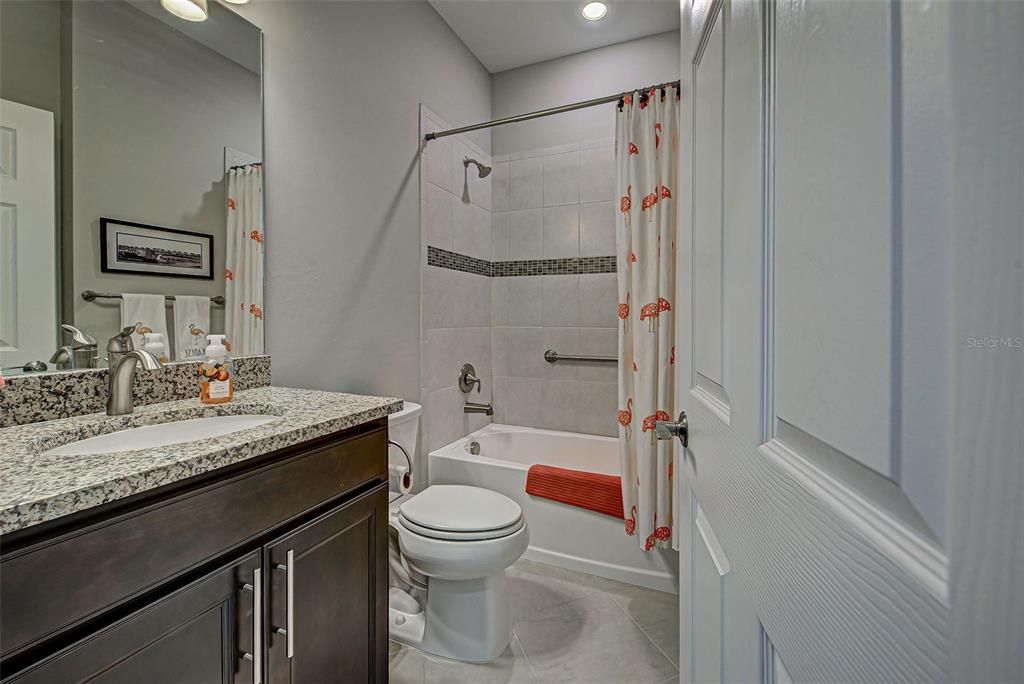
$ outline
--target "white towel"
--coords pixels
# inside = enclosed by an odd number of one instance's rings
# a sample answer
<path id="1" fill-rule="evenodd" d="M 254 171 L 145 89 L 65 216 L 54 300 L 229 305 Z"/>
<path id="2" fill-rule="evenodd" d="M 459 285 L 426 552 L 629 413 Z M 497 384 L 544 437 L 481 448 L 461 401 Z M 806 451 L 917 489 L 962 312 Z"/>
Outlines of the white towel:
<path id="1" fill-rule="evenodd" d="M 175 358 L 180 361 L 199 361 L 203 359 L 207 342 L 207 336 L 210 332 L 210 300 L 208 296 L 190 296 L 176 295 L 173 305 L 175 336 Z"/>
<path id="2" fill-rule="evenodd" d="M 123 293 L 121 304 L 121 323 L 122 327 L 137 325 L 136 332 L 131 335 L 135 349 L 141 349 L 145 343 L 145 335 L 151 332 L 163 334 L 163 340 L 168 340 L 166 321 L 166 301 L 164 295 L 135 294 Z"/>

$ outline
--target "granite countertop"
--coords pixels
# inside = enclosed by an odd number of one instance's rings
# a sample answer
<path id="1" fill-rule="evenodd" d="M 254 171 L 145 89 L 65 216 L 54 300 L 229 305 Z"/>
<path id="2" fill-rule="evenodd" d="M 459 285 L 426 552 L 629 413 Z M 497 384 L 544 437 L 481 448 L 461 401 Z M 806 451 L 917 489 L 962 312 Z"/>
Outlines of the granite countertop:
<path id="1" fill-rule="evenodd" d="M 402 409 L 402 399 L 274 387 L 266 387 L 236 392 L 231 403 L 205 406 L 195 398 L 137 407 L 132 415 L 112 417 L 99 413 L 0 429 L 0 535 L 221 468 L 238 462 L 378 419 Z M 140 450 L 91 455 L 47 456 L 42 453 L 60 445 L 114 431 L 197 417 L 241 414 L 277 415 L 281 419 L 211 439 Z"/>

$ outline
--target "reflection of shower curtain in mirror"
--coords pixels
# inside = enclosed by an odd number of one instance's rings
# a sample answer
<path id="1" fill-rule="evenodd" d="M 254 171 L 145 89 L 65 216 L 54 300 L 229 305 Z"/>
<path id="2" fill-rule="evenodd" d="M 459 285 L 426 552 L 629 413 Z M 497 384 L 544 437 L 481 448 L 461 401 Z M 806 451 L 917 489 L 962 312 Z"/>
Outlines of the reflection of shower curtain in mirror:
<path id="1" fill-rule="evenodd" d="M 228 185 L 225 278 L 225 331 L 233 355 L 261 354 L 264 350 L 264 316 L 263 312 L 264 244 L 262 167 L 256 163 L 230 169 L 227 175 Z"/>
<path id="2" fill-rule="evenodd" d="M 669 546 L 673 539 L 672 443 L 655 439 L 655 423 L 673 416 L 674 313 L 676 208 L 674 199 L 678 150 L 678 112 L 676 87 L 668 87 L 626 96 L 616 120 L 616 157 L 619 210 L 616 222 L 618 286 L 619 346 L 619 439 L 626 534 L 636 535 L 645 550 Z"/>

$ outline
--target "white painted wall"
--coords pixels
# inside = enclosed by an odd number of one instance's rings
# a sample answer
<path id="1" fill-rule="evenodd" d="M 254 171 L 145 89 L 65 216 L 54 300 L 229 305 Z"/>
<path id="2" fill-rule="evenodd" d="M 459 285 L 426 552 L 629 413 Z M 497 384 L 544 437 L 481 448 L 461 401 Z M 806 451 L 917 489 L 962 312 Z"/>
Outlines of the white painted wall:
<path id="1" fill-rule="evenodd" d="M 608 95 L 614 92 L 677 79 L 680 72 L 680 36 L 677 30 L 494 74 L 492 86 L 492 106 L 495 119 Z M 614 103 L 525 122 L 498 127 L 492 133 L 492 152 L 495 156 L 585 141 L 610 139 L 614 137 Z"/>
<path id="2" fill-rule="evenodd" d="M 427 2 L 318 2 L 254 3 L 240 8 L 241 13 L 264 30 L 267 190 L 267 350 L 274 355 L 274 383 L 280 385 L 393 395 L 413 399 L 419 395 L 420 265 L 418 162 L 418 106 L 422 100 L 456 126 L 490 118 L 490 76 Z M 486 150 L 490 146 L 487 132 L 473 138 Z"/>

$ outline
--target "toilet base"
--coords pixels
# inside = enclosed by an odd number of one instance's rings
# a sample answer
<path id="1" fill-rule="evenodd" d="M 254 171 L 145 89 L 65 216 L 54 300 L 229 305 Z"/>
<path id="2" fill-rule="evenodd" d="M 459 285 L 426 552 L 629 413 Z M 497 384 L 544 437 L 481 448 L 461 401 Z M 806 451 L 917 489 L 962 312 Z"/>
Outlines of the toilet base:
<path id="1" fill-rule="evenodd" d="M 410 595 L 400 589 L 392 588 L 390 592 L 389 621 L 389 636 L 394 640 L 432 654 L 461 661 L 481 663 L 493 661 L 503 653 L 511 641 L 512 631 L 506 586 L 507 581 L 504 570 L 489 577 L 452 581 L 429 577 L 426 609 L 415 612 L 419 605 Z"/>

